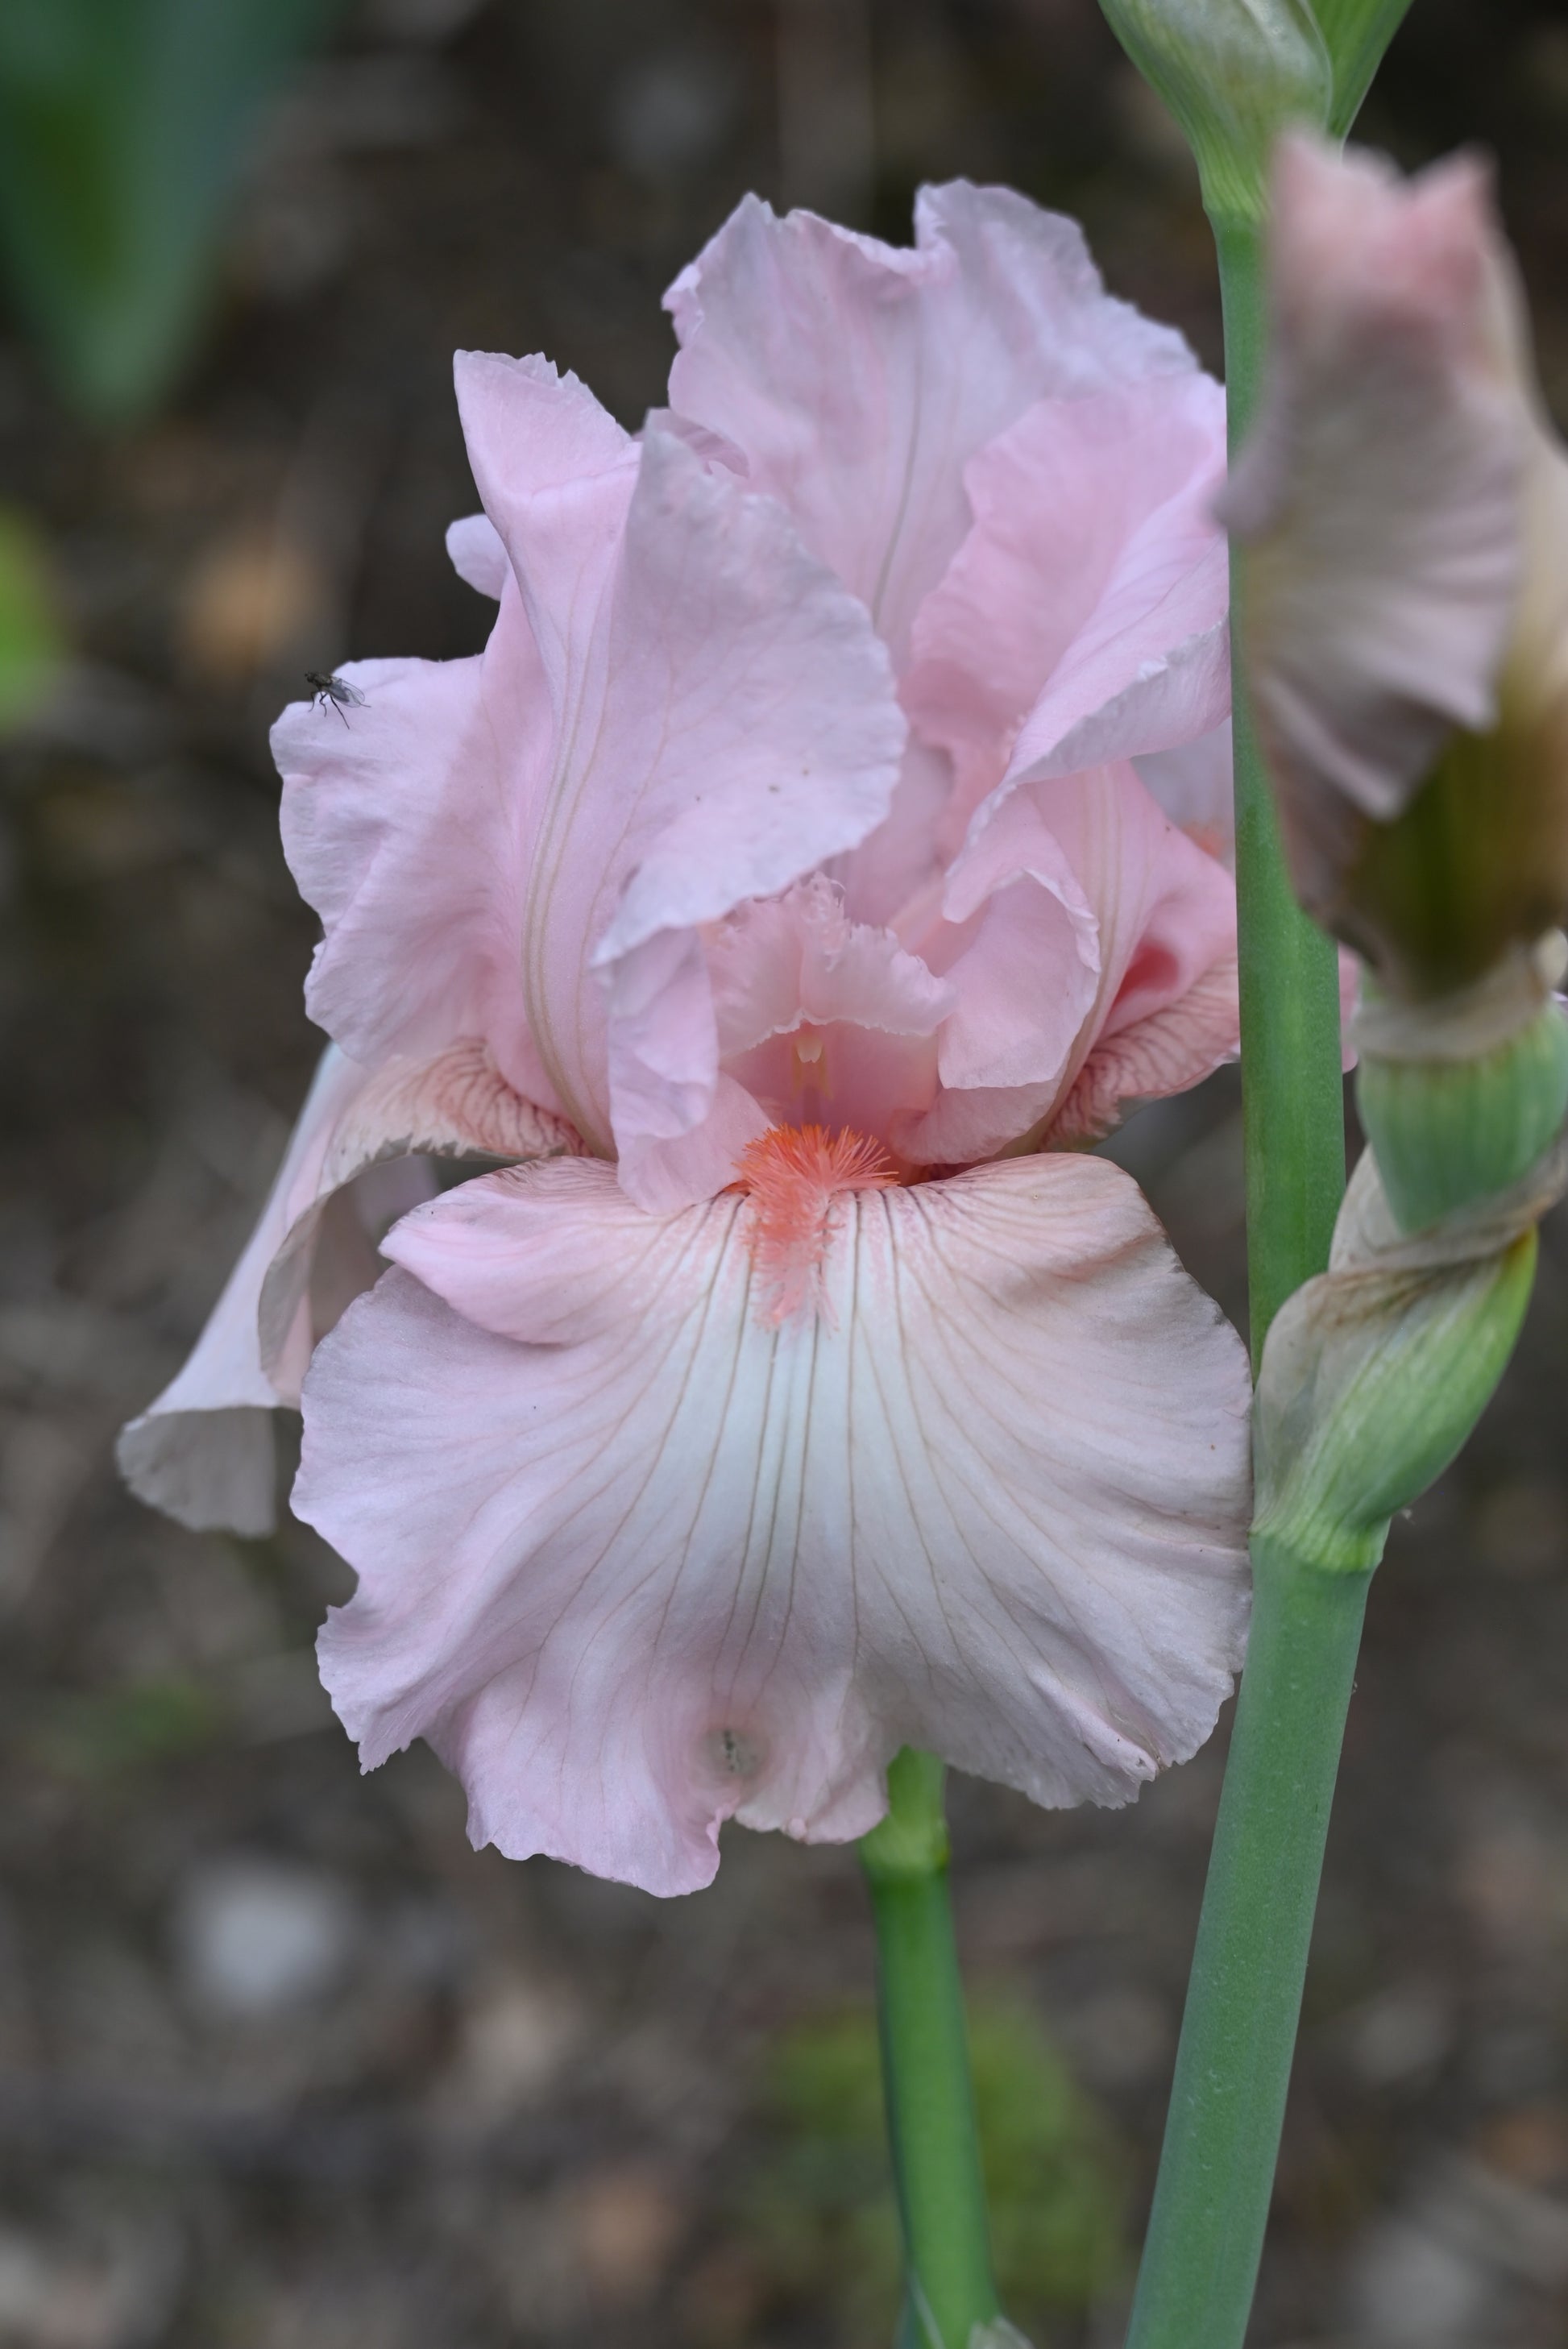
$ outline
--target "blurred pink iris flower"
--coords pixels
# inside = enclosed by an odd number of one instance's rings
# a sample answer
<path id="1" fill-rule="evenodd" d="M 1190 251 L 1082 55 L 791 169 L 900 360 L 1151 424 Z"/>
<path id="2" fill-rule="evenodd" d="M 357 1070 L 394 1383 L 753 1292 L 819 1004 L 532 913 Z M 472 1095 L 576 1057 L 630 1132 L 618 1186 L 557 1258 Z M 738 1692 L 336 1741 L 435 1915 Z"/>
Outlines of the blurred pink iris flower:
<path id="1" fill-rule="evenodd" d="M 1247 1376 L 1240 1341 L 1183 1272 L 1130 1177 L 1085 1148 L 1136 1102 L 1187 1088 L 1234 1050 L 1237 1012 L 1228 810 L 1226 559 L 1211 508 L 1223 464 L 1223 398 L 1177 336 L 1107 295 L 1075 226 L 1007 192 L 956 185 L 923 193 L 912 250 L 747 200 L 667 295 L 679 344 L 665 409 L 634 436 L 544 360 L 460 354 L 457 394 L 483 511 L 449 533 L 457 569 L 500 606 L 481 656 L 351 665 L 363 708 L 291 707 L 274 730 L 289 863 L 324 926 L 306 1003 L 333 1040 L 261 1225 L 187 1368 L 121 1442 L 135 1489 L 190 1522 L 264 1526 L 271 1509 L 270 1409 L 303 1395 L 305 1446 L 293 1505 L 358 1569 L 358 1592 L 322 1633 L 323 1677 L 368 1767 L 422 1734 L 464 1781 L 473 1837 L 671 1894 L 711 1880 L 725 1817 L 813 1839 L 858 1836 L 884 1810 L 886 1762 L 911 1743 L 1050 1804 L 1120 1801 L 1209 1733 L 1244 1640 Z M 442 1157 L 490 1166 L 438 1192 Z"/>

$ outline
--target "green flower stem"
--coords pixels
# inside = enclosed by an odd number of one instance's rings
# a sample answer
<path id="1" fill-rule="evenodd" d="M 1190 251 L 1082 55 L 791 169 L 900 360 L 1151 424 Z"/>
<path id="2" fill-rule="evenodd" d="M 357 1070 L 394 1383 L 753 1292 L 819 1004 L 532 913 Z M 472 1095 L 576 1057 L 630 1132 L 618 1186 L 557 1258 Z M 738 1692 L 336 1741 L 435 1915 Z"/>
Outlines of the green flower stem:
<path id="1" fill-rule="evenodd" d="M 1245 596 L 1239 549 L 1232 547 L 1233 730 L 1243 1081 L 1252 1345 L 1254 1368 L 1273 1317 L 1287 1296 L 1326 1266 L 1334 1223 L 1346 1185 L 1336 949 L 1296 905 L 1285 871 L 1273 799 L 1246 696 L 1239 624 Z M 1229 436 L 1233 452 L 1244 433 L 1256 401 L 1265 334 L 1260 231 L 1252 221 L 1215 222 L 1223 307 Z"/>
<path id="2" fill-rule="evenodd" d="M 1127 2349 L 1241 2349 L 1267 2220 L 1329 1812 L 1370 1574 L 1326 1575 L 1270 1543 L 1254 1539 L 1255 1609 L 1194 1960 L 1161 2161 Z M 1274 805 L 1246 697 L 1237 624 L 1245 589 L 1233 549 L 1233 680 L 1238 901 L 1249 1273 L 1254 1366 L 1274 1313 L 1295 1289 L 1325 1268 L 1345 1181 L 1336 952 L 1295 905 L 1285 873 Z M 1215 222 L 1223 301 L 1231 445 L 1243 435 L 1256 401 L 1264 326 L 1259 228 L 1250 222 Z"/>
<path id="3" fill-rule="evenodd" d="M 1326 1573 L 1261 1537 L 1253 1541 L 1255 1595 L 1251 1639 L 1201 1920 L 1162 2158 L 1126 2349 L 1242 2349 L 1264 2235 L 1326 1834 L 1370 1572 Z"/>
<path id="4" fill-rule="evenodd" d="M 973 2328 L 991 2323 L 998 2314 L 968 2054 L 967 2033 L 949 1896 L 943 1764 L 934 1756 L 905 1748 L 889 1767 L 889 1816 L 861 1843 L 877 1936 L 881 2029 L 887 2119 L 906 2251 L 908 2298 L 901 2342 L 910 2349 L 967 2349 Z"/>

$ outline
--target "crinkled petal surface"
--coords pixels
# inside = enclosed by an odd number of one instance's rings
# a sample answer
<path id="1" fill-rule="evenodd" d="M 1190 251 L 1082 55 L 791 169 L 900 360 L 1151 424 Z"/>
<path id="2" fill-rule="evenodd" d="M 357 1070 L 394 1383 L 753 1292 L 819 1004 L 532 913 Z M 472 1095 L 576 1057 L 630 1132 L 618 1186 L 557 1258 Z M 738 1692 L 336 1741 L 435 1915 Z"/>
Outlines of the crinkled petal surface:
<path id="1" fill-rule="evenodd" d="M 892 1144 L 913 1164 L 961 1164 L 992 1155 L 1026 1137 L 1075 1141 L 1109 1130 L 1122 1102 L 1186 1089 L 1236 1050 L 1234 890 L 1226 871 L 1163 814 L 1128 761 L 1088 772 L 1007 789 L 994 820 L 977 825 L 949 875 L 944 904 L 954 933 L 971 941 L 950 965 L 936 935 L 921 940 L 928 959 L 960 987 L 961 1008 L 940 1034 L 944 1085 L 926 1114 L 894 1126 Z M 1139 1040 L 1132 1032 L 1149 1019 L 1159 1025 Z"/>
<path id="2" fill-rule="evenodd" d="M 324 932 L 306 984 L 306 1009 L 348 1053 L 366 1067 L 394 1056 L 423 1058 L 464 1037 L 482 1036 L 511 1083 L 530 1098 L 555 1107 L 530 1033 L 518 973 L 523 888 L 524 806 L 511 791 L 511 775 L 534 754 L 548 709 L 514 593 L 484 656 L 459 661 L 381 660 L 347 664 L 342 672 L 365 696 L 347 726 L 306 701 L 289 706 L 273 730 L 272 749 L 284 781 L 282 824 L 284 850 L 302 893 L 322 918 Z"/>
<path id="3" fill-rule="evenodd" d="M 427 1053 L 466 1035 L 484 1037 L 511 1083 L 619 1160 L 625 1186 L 649 1205 L 679 1204 L 719 1187 L 753 1129 L 721 1083 L 714 1010 L 696 931 L 748 898 L 769 895 L 862 840 L 886 815 L 907 737 L 886 657 L 862 607 L 805 547 L 785 511 L 676 434 L 651 429 L 634 443 L 576 380 L 540 361 L 459 354 L 457 380 L 468 448 L 489 520 L 460 524 L 452 545 L 464 574 L 501 594 L 486 654 L 469 662 L 362 664 L 350 673 L 366 700 L 335 740 L 308 704 L 286 712 L 273 738 L 285 781 L 284 835 L 292 866 L 326 931 L 309 983 L 311 1011 L 356 1059 Z"/>
<path id="4" fill-rule="evenodd" d="M 325 1052 L 257 1224 L 188 1361 L 172 1382 L 119 1436 L 118 1464 L 138 1496 L 193 1528 L 222 1527 L 253 1537 L 268 1533 L 274 1524 L 273 1411 L 294 1403 L 312 1347 L 353 1298 L 373 1284 L 381 1268 L 376 1243 L 388 1224 L 431 1193 L 430 1157 L 533 1158 L 582 1148 L 570 1128 L 511 1092 L 482 1044 L 470 1040 L 423 1062 L 396 1061 L 373 1073 L 332 1047 Z"/>
<path id="5" fill-rule="evenodd" d="M 721 1131 L 705 1164 L 691 1143 L 711 1111 L 723 1122 L 715 1014 L 694 932 L 747 898 L 771 894 L 865 836 L 886 813 L 905 739 L 885 657 L 854 600 L 807 551 L 783 512 L 672 434 L 649 430 L 624 481 L 603 410 L 587 419 L 582 388 L 529 365 L 471 354 L 459 363 L 459 393 L 476 478 L 516 571 L 554 712 L 547 773 L 531 779 L 532 818 L 521 926 L 523 980 L 531 1027 L 555 1092 L 585 1134 L 613 1137 L 627 1188 L 649 1204 L 672 1204 L 718 1187 L 730 1172 L 733 1135 Z M 579 435 L 592 423 L 610 463 L 592 517 L 557 513 L 562 490 L 538 481 L 532 449 L 542 425 Z"/>
<path id="6" fill-rule="evenodd" d="M 895 1124 L 929 1106 L 937 1086 L 935 1034 L 957 1004 L 957 989 L 902 947 L 892 933 L 849 920 L 841 890 L 819 873 L 779 898 L 741 907 L 707 936 L 707 957 L 726 1071 L 767 1113 L 767 1123 L 823 1122 L 887 1141 Z"/>
<path id="7" fill-rule="evenodd" d="M 1107 1162 L 1074 1156 L 1013 1161 L 922 1187 L 841 1195 L 830 1207 L 820 1312 L 769 1328 L 758 1316 L 748 1196 L 735 1192 L 671 1216 L 638 1212 L 606 1169 L 582 1161 L 489 1176 L 413 1213 L 387 1240 L 398 1265 L 319 1348 L 305 1390 L 305 1450 L 294 1505 L 359 1571 L 359 1591 L 322 1633 L 323 1674 L 368 1767 L 424 1734 L 466 1784 L 473 1839 L 517 1857 L 542 1851 L 664 1894 L 709 1882 L 724 1818 L 830 1840 L 861 1833 L 883 1810 L 886 1761 L 911 1742 L 1048 1803 L 1120 1802 L 1207 1735 L 1243 1651 L 1249 1386 L 1241 1342 L 1179 1267 L 1133 1184 Z"/>
<path id="8" fill-rule="evenodd" d="M 1224 394 L 1196 371 L 1035 405 L 970 461 L 964 477 L 975 523 L 946 574 L 919 611 L 904 701 L 924 737 L 953 755 L 959 786 L 954 815 L 965 818 L 1011 768 L 1015 781 L 1043 779 L 1177 745 L 1219 726 L 1229 713 L 1229 676 L 1224 628 L 1228 593 L 1224 541 L 1209 511 L 1224 463 Z"/>
<path id="9" fill-rule="evenodd" d="M 671 404 L 744 450 L 752 485 L 779 497 L 795 517 L 807 543 L 861 597 L 901 666 L 920 601 L 938 582 L 970 525 L 963 471 L 970 459 L 1037 399 L 1070 398 L 1153 375 L 1192 372 L 1195 363 L 1183 339 L 1107 295 L 1076 224 L 1008 191 L 959 183 L 922 190 L 915 207 L 915 248 L 893 248 L 800 212 L 782 219 L 749 196 L 665 296 L 682 347 L 671 373 Z"/>

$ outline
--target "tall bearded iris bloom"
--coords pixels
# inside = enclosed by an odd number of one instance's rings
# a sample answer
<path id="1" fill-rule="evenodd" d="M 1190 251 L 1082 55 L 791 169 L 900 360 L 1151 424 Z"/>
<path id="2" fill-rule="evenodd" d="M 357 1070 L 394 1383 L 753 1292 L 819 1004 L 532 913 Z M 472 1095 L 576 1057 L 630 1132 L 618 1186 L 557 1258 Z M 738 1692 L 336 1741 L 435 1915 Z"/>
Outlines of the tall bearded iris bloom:
<path id="1" fill-rule="evenodd" d="M 423 1734 L 465 1781 L 474 1837 L 671 1893 L 710 1880 L 723 1819 L 845 1839 L 882 1815 L 888 1758 L 913 1743 L 1048 1803 L 1121 1801 L 1210 1730 L 1243 1640 L 1247 1378 L 1239 1341 L 1177 1265 L 1130 1179 L 1083 1149 L 1132 1102 L 1191 1085 L 1235 1046 L 1234 914 L 1224 852 L 1227 691 L 1224 550 L 1209 512 L 1222 459 L 1222 399 L 1178 337 L 1106 295 L 1075 228 L 1012 195 L 958 185 L 923 194 L 910 251 L 748 201 L 675 286 L 672 403 L 634 437 L 544 361 L 460 355 L 457 392 L 483 511 L 449 535 L 457 568 L 500 605 L 482 656 L 355 664 L 352 719 L 296 704 L 274 730 L 289 862 L 324 925 L 306 1002 L 334 1041 L 259 1232 L 185 1372 L 123 1439 L 136 1489 L 193 1521 L 257 1521 L 264 1506 L 264 1408 L 303 1390 L 306 1437 L 294 1503 L 361 1575 L 322 1635 L 323 1675 L 368 1765 Z M 393 1268 L 336 1319 L 370 1255 L 346 1204 L 383 1160 L 449 1154 L 499 1165 L 407 1212 L 383 1243 Z"/>

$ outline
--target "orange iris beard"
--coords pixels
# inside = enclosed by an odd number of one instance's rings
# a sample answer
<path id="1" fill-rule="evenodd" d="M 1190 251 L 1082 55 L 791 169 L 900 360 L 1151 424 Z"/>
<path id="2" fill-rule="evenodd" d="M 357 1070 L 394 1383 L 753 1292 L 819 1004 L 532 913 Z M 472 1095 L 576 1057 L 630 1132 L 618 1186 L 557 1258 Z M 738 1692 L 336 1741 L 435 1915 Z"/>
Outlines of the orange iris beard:
<path id="1" fill-rule="evenodd" d="M 738 1161 L 738 1181 L 751 1195 L 752 1213 L 748 1242 L 760 1283 L 759 1318 L 777 1327 L 805 1309 L 827 1312 L 822 1279 L 831 1203 L 836 1194 L 895 1187 L 901 1180 L 892 1160 L 880 1143 L 864 1135 L 809 1125 L 801 1127 L 775 1126 L 747 1146 Z"/>

